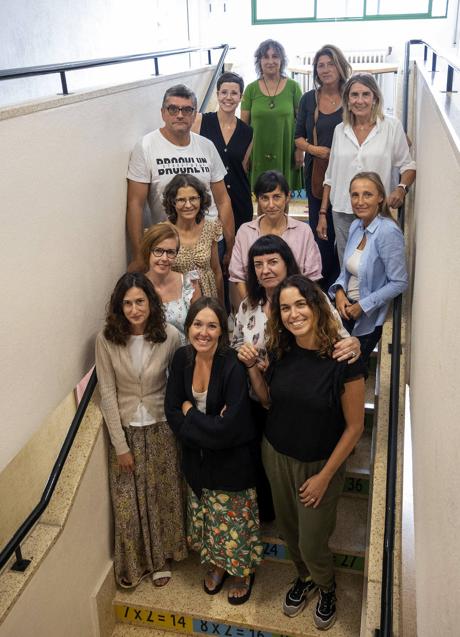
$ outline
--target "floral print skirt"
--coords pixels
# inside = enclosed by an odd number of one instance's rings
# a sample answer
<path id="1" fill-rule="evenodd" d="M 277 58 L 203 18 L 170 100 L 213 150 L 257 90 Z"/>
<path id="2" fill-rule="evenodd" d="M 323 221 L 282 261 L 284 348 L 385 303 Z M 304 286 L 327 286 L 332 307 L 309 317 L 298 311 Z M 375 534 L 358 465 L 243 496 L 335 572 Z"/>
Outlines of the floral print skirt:
<path id="1" fill-rule="evenodd" d="M 261 541 L 256 492 L 253 488 L 237 492 L 220 491 L 204 489 L 199 499 L 189 487 L 187 501 L 187 540 L 190 548 L 200 553 L 202 564 L 207 565 L 211 564 L 224 568 L 229 574 L 240 577 L 249 575 L 262 560 L 263 552 L 263 546 Z"/>
<path id="2" fill-rule="evenodd" d="M 169 559 L 177 561 L 187 558 L 185 531 L 185 490 L 180 468 L 176 439 L 169 426 L 165 421 L 142 427 L 128 427 L 124 429 L 128 445 L 134 457 L 135 469 L 132 474 L 120 470 L 114 448 L 110 445 L 109 460 L 109 478 L 114 517 L 115 536 L 114 565 L 116 580 L 118 584 L 125 587 L 134 586 L 147 574 L 165 569 L 165 562 Z"/>

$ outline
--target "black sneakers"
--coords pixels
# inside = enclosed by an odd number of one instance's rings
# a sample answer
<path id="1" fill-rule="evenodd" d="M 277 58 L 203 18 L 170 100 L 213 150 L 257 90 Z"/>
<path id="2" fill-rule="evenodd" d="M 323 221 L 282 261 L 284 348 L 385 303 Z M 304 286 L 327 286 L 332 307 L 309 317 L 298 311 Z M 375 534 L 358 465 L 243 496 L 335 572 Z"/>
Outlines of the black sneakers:
<path id="1" fill-rule="evenodd" d="M 314 594 L 318 587 L 317 586 L 310 577 L 303 579 L 298 577 L 293 584 L 287 593 L 283 605 L 283 612 L 290 617 L 294 617 L 303 611 L 304 608 L 308 599 Z"/>
<path id="2" fill-rule="evenodd" d="M 335 583 L 334 586 L 330 591 L 325 591 L 319 588 L 319 598 L 314 615 L 314 620 L 316 627 L 323 630 L 327 630 L 334 624 L 336 617 L 336 606 Z"/>

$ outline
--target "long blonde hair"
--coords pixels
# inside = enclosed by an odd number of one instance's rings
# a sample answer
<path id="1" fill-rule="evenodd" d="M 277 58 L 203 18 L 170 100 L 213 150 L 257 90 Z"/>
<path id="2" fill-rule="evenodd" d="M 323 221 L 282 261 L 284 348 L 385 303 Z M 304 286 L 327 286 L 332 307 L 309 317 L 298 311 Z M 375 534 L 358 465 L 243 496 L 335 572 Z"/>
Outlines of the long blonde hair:
<path id="1" fill-rule="evenodd" d="M 375 186 L 377 190 L 379 196 L 382 197 L 382 201 L 379 204 L 378 214 L 383 217 L 386 217 L 397 223 L 391 214 L 389 207 L 387 203 L 387 199 L 385 189 L 380 177 L 377 172 L 369 171 L 364 171 L 354 175 L 350 182 L 349 188 L 349 192 L 351 195 L 352 184 L 357 180 L 362 179 L 366 179 L 372 182 Z"/>
<path id="2" fill-rule="evenodd" d="M 352 86 L 356 83 L 360 83 L 370 89 L 374 97 L 371 115 L 371 123 L 375 124 L 378 119 L 383 120 L 384 118 L 383 107 L 383 96 L 378 85 L 373 76 L 369 73 L 357 73 L 349 78 L 344 86 L 342 99 L 343 103 L 343 120 L 345 125 L 353 126 L 355 123 L 355 117 L 349 107 L 349 96 Z"/>
<path id="3" fill-rule="evenodd" d="M 345 83 L 352 73 L 352 68 L 342 51 L 334 45 L 326 44 L 317 51 L 313 60 L 313 80 L 316 88 L 321 88 L 322 84 L 318 76 L 317 67 L 320 56 L 327 56 L 332 59 L 337 69 L 339 76 L 339 90 L 342 91 Z"/>

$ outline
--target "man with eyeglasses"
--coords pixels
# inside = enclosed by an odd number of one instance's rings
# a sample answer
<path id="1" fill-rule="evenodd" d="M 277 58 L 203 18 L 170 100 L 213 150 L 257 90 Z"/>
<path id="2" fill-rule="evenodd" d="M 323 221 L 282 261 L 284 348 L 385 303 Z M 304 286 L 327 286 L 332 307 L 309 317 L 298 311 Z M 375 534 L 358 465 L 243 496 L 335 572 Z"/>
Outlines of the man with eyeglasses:
<path id="1" fill-rule="evenodd" d="M 162 204 L 163 189 L 176 174 L 191 173 L 205 183 L 212 196 L 212 203 L 209 209 L 209 217 L 219 217 L 223 227 L 226 249 L 223 258 L 223 265 L 225 270 L 229 262 L 234 241 L 234 222 L 231 204 L 224 181 L 226 170 L 214 144 L 210 140 L 191 132 L 197 109 L 197 99 L 195 94 L 184 85 L 177 85 L 168 89 L 164 95 L 161 113 L 165 125 L 144 136 L 136 145 L 131 156 L 128 169 L 127 226 L 132 253 L 128 270 L 133 271 L 143 270 L 143 262 L 140 250 L 144 224 L 144 207 L 148 198 L 152 224 L 166 219 Z"/>

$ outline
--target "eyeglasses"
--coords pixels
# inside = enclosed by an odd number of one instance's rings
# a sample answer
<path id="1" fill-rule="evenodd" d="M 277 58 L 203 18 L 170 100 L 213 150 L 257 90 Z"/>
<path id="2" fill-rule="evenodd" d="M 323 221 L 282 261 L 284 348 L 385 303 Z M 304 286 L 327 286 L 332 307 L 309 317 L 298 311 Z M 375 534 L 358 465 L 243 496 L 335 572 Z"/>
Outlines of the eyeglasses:
<path id="1" fill-rule="evenodd" d="M 151 249 L 151 253 L 156 257 L 162 257 L 165 253 L 168 259 L 172 259 L 176 258 L 177 254 L 177 250 L 169 249 L 165 249 L 157 247 Z"/>
<path id="2" fill-rule="evenodd" d="M 180 112 L 185 116 L 189 116 L 193 114 L 194 113 L 196 109 L 194 107 L 190 106 L 184 106 L 182 107 L 172 104 L 165 107 L 165 108 L 169 114 L 169 115 L 174 116 L 178 114 Z"/>
<path id="3" fill-rule="evenodd" d="M 186 198 L 184 198 L 180 197 L 175 199 L 175 202 L 176 206 L 181 208 L 186 206 L 185 205 L 188 203 L 193 206 L 198 205 L 201 199 L 200 195 L 197 195 Z"/>

